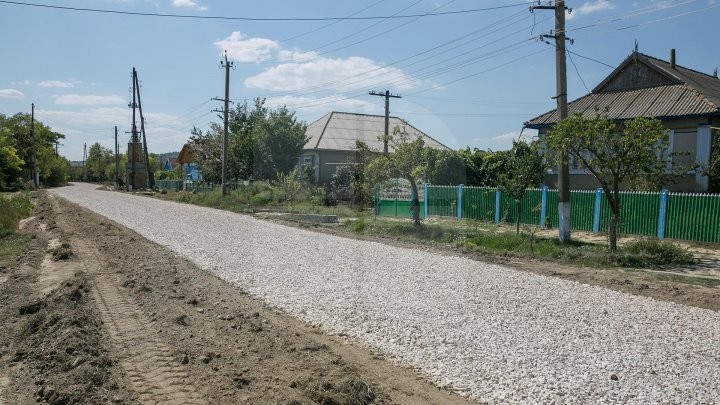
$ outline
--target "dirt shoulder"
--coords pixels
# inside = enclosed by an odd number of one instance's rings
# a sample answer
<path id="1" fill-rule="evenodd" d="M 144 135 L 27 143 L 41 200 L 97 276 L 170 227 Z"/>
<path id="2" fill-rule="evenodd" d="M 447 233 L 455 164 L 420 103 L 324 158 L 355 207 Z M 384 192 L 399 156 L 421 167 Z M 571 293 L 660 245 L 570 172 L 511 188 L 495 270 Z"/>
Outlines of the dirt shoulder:
<path id="1" fill-rule="evenodd" d="M 716 251 L 703 246 L 686 246 L 699 260 L 698 265 L 655 269 L 599 268 L 567 265 L 539 259 L 470 251 L 446 244 L 438 243 L 423 244 L 398 238 L 355 233 L 335 225 L 310 224 L 286 219 L 276 216 L 265 216 L 261 214 L 255 216 L 267 220 L 313 231 L 362 240 L 374 241 L 400 247 L 430 251 L 438 254 L 465 257 L 470 259 L 504 265 L 519 270 L 578 282 L 608 288 L 613 290 L 696 307 L 720 311 L 720 288 L 717 283 L 720 278 L 720 261 Z"/>
<path id="2" fill-rule="evenodd" d="M 0 343 L 0 403 L 33 403 L 38 402 L 57 403 L 142 403 L 168 399 L 184 403 L 236 404 L 241 403 L 309 404 L 314 403 L 391 403 L 414 404 L 437 403 L 469 403 L 463 398 L 424 381 L 415 371 L 392 364 L 380 354 L 325 334 L 296 319 L 267 307 L 264 303 L 129 230 L 65 200 L 45 193 L 39 196 L 35 219 L 25 224 L 27 232 L 36 234 L 21 262 L 8 269 L 7 281 L 0 285 Z M 64 244 L 73 252 L 69 258 L 48 262 L 48 246 Z M 42 352 L 34 353 L 32 346 L 42 347 Z"/>

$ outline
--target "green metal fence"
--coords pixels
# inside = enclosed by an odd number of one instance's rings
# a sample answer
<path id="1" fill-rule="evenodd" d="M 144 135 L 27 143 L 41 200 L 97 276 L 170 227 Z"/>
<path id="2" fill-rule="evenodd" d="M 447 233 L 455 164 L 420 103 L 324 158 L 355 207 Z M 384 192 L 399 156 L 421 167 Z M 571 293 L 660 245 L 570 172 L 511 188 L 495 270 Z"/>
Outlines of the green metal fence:
<path id="1" fill-rule="evenodd" d="M 661 192 L 620 192 L 621 208 L 619 232 L 627 234 L 720 243 L 720 195 L 706 194 L 672 193 L 665 190 Z M 420 212 L 430 216 L 450 217 L 488 221 L 514 223 L 518 214 L 514 199 L 494 188 L 456 186 L 424 185 L 426 199 L 420 201 Z M 601 189 L 595 190 L 571 190 L 571 229 L 593 232 L 606 232 L 611 215 L 607 200 Z M 520 223 L 553 227 L 558 227 L 558 191 L 553 189 L 528 189 L 520 205 Z M 378 214 L 386 216 L 410 217 L 409 202 L 383 200 L 378 193 L 377 200 Z"/>

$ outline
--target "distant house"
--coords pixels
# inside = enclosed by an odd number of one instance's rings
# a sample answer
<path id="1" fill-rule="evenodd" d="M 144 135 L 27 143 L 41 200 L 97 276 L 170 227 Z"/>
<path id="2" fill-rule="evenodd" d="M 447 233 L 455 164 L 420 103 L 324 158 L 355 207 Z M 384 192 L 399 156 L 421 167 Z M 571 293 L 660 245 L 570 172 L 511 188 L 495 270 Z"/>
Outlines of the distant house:
<path id="1" fill-rule="evenodd" d="M 372 150 L 383 151 L 383 142 L 377 138 L 384 133 L 385 117 L 381 115 L 371 115 L 341 112 L 330 112 L 316 121 L 308 125 L 306 133 L 310 138 L 297 162 L 299 167 L 308 165 L 314 168 L 317 182 L 323 184 L 329 182 L 338 167 L 349 164 L 353 157 L 353 149 L 357 141 L 361 141 L 368 145 Z M 436 149 L 449 150 L 446 146 L 411 125 L 405 124 L 399 117 L 390 117 L 389 122 L 390 134 L 395 126 L 405 127 L 412 140 L 419 136 L 424 139 L 425 145 Z"/>
<path id="2" fill-rule="evenodd" d="M 716 74 L 710 75 L 677 65 L 675 59 L 675 51 L 671 50 L 670 61 L 664 61 L 635 51 L 629 56 L 589 94 L 569 103 L 568 108 L 569 115 L 580 112 L 586 117 L 593 117 L 597 110 L 603 111 L 607 108 L 609 118 L 621 121 L 641 116 L 659 118 L 670 131 L 670 152 L 679 153 L 671 164 L 689 167 L 696 163 L 703 165 L 709 162 L 714 128 L 720 127 L 720 81 Z M 669 190 L 692 192 L 707 192 L 710 180 L 698 170 L 685 173 L 676 183 L 666 185 Z M 593 189 L 599 186 L 595 179 L 571 162 L 570 175 L 570 186 L 574 189 Z M 559 120 L 555 109 L 524 123 L 526 127 L 538 129 L 540 140 L 547 130 Z M 557 186 L 557 172 L 551 171 L 546 176 L 546 184 L 551 187 Z"/>
<path id="3" fill-rule="evenodd" d="M 176 160 L 177 164 L 182 165 L 183 180 L 202 180 L 202 177 L 199 171 L 197 164 L 193 155 L 189 144 L 185 144 L 179 153 Z"/>
<path id="4" fill-rule="evenodd" d="M 166 171 L 170 171 L 176 169 L 180 164 L 177 157 L 173 158 L 174 157 L 167 157 L 163 162 L 161 168 L 161 170 Z"/>

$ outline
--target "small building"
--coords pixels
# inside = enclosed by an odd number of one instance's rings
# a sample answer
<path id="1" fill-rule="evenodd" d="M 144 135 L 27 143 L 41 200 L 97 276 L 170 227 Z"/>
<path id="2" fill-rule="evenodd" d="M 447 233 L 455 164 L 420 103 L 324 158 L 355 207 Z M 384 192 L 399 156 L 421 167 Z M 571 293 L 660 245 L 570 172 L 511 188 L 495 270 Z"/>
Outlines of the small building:
<path id="1" fill-rule="evenodd" d="M 382 152 L 384 143 L 378 137 L 384 133 L 385 121 L 385 115 L 374 115 L 340 112 L 330 112 L 307 126 L 306 133 L 309 138 L 298 161 L 298 167 L 311 166 L 315 170 L 316 181 L 320 184 L 328 183 L 331 179 L 338 167 L 350 164 L 353 158 L 353 150 L 357 141 L 365 142 L 371 150 Z M 450 149 L 428 135 L 397 117 L 389 117 L 390 134 L 395 126 L 404 127 L 411 139 L 422 138 L 427 146 L 437 149 L 448 150 Z"/>
<path id="2" fill-rule="evenodd" d="M 653 117 L 661 120 L 669 131 L 669 153 L 677 153 L 671 164 L 680 167 L 691 167 L 696 163 L 701 165 L 709 163 L 714 128 L 720 127 L 720 82 L 716 71 L 713 76 L 678 65 L 675 59 L 675 50 L 671 50 L 670 62 L 662 60 L 634 51 L 607 77 L 588 94 L 568 104 L 568 114 L 582 113 L 587 119 L 607 109 L 608 118 L 621 121 L 638 117 Z M 676 182 L 666 185 L 669 190 L 689 192 L 708 192 L 709 180 L 700 170 L 692 170 L 679 177 Z M 571 161 L 570 174 L 570 188 L 575 189 L 593 189 L 599 186 L 597 180 Z M 537 129 L 541 140 L 544 133 L 559 120 L 555 109 L 525 122 L 526 127 Z M 553 170 L 547 173 L 545 184 L 554 189 L 557 185 L 557 172 Z"/>
<path id="3" fill-rule="evenodd" d="M 161 170 L 166 171 L 171 171 L 177 168 L 180 164 L 177 157 L 168 157 L 163 161 L 161 166 Z"/>
<path id="4" fill-rule="evenodd" d="M 176 159 L 176 163 L 182 166 L 182 174 L 184 180 L 194 180 L 192 181 L 203 180 L 189 144 L 185 144 L 179 153 Z"/>

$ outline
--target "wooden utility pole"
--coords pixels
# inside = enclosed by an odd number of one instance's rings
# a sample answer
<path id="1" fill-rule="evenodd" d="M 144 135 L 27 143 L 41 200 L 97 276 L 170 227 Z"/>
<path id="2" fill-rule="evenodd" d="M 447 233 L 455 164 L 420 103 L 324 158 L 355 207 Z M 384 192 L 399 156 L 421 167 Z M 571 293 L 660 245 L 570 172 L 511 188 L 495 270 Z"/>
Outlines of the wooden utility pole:
<path id="1" fill-rule="evenodd" d="M 30 130 L 31 152 L 32 163 L 31 168 L 30 179 L 37 188 L 39 185 L 39 174 L 37 171 L 37 159 L 36 155 L 37 141 L 35 136 L 34 125 L 34 102 L 31 105 L 31 123 Z"/>
<path id="2" fill-rule="evenodd" d="M 386 154 L 388 153 L 389 125 L 389 100 L 392 96 L 392 98 L 402 98 L 401 95 L 397 94 L 396 95 L 390 94 L 389 90 L 387 90 L 383 93 L 379 93 L 374 91 L 369 92 L 370 95 L 380 96 L 385 98 L 385 115 L 383 149 L 383 153 Z"/>
<path id="3" fill-rule="evenodd" d="M 566 118 L 568 114 L 567 99 L 566 49 L 565 46 L 566 39 L 565 26 L 565 11 L 569 10 L 565 5 L 565 0 L 556 0 L 554 5 L 540 6 L 533 6 L 530 10 L 541 9 L 551 9 L 555 11 L 555 30 L 553 35 L 542 35 L 541 37 L 550 37 L 555 39 L 556 57 L 556 88 L 557 94 L 555 98 L 557 103 L 558 122 Z M 558 202 L 559 224 L 559 238 L 560 242 L 565 243 L 569 242 L 571 238 L 570 225 L 571 218 L 568 156 L 566 151 L 558 151 L 559 155 L 558 170 Z"/>
<path id="4" fill-rule="evenodd" d="M 119 150 L 118 143 L 118 129 L 116 125 L 114 128 L 114 142 L 115 162 L 114 185 L 115 190 L 119 190 L 119 158 L 118 154 Z"/>
<path id="5" fill-rule="evenodd" d="M 225 69 L 225 95 L 224 99 L 213 98 L 213 100 L 225 102 L 223 112 L 224 120 L 223 142 L 221 178 L 222 182 L 222 195 L 227 195 L 227 165 L 228 143 L 228 129 L 229 125 L 228 118 L 230 100 L 229 99 L 229 92 L 230 70 L 233 66 L 233 62 L 228 62 L 227 53 L 225 50 L 224 61 L 221 61 L 221 67 Z"/>
<path id="6" fill-rule="evenodd" d="M 134 84 L 137 90 L 137 97 L 139 114 L 140 114 L 141 131 L 143 143 L 144 154 L 144 158 L 146 166 L 147 184 L 148 189 L 154 189 L 154 180 L 150 165 L 148 153 L 147 143 L 144 122 L 144 116 L 142 110 L 142 106 L 141 99 L 139 82 L 136 71 L 137 70 L 133 69 L 134 80 Z"/>

